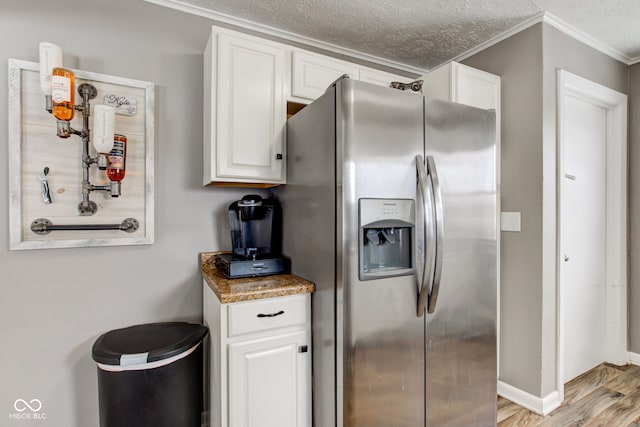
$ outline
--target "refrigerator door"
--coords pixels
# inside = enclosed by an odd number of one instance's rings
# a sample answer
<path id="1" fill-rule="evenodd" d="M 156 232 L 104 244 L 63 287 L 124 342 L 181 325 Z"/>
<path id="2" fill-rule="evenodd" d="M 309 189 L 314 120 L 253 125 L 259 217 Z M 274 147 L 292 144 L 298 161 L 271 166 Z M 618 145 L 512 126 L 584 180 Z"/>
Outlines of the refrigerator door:
<path id="1" fill-rule="evenodd" d="M 299 112 L 287 122 L 287 184 L 278 188 L 277 193 L 283 212 L 283 253 L 291 259 L 292 272 L 315 283 L 315 291 L 312 296 L 312 324 L 313 420 L 313 426 L 336 426 L 336 380 L 335 361 L 336 342 L 335 338 L 336 268 L 336 213 L 335 114 L 335 91 L 330 91 Z"/>
<path id="2" fill-rule="evenodd" d="M 336 163 L 337 167 L 336 222 L 336 285 L 336 322 L 337 426 L 354 427 L 416 427 L 425 425 L 424 318 L 416 316 L 418 288 L 415 271 L 415 259 L 422 256 L 413 254 L 410 273 L 399 276 L 359 278 L 360 235 L 367 237 L 367 233 L 361 234 L 359 211 L 362 200 L 373 199 L 407 200 L 415 207 L 416 191 L 415 155 L 424 153 L 424 100 L 422 96 L 352 80 L 342 80 L 336 86 Z M 386 228 L 394 224 L 381 221 L 377 227 Z M 421 236 L 413 228 L 410 238 Z M 369 238 L 375 240 L 381 235 L 374 233 Z M 414 242 L 413 251 L 422 246 Z"/>
<path id="3" fill-rule="evenodd" d="M 439 188 L 441 199 L 443 235 L 440 280 L 438 297 L 427 315 L 426 360 L 427 380 L 426 389 L 427 427 L 482 427 L 496 425 L 496 372 L 497 196 L 495 129 L 495 116 L 493 112 L 442 101 L 426 99 L 425 104 L 426 119 L 425 124 L 426 156 L 437 168 Z"/>

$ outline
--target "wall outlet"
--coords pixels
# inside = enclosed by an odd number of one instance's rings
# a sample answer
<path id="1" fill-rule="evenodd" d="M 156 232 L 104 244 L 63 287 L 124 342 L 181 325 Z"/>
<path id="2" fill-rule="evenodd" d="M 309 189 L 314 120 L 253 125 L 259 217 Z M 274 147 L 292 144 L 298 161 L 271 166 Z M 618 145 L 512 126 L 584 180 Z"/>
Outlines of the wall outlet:
<path id="1" fill-rule="evenodd" d="M 521 212 L 501 212 L 501 231 L 521 232 Z"/>

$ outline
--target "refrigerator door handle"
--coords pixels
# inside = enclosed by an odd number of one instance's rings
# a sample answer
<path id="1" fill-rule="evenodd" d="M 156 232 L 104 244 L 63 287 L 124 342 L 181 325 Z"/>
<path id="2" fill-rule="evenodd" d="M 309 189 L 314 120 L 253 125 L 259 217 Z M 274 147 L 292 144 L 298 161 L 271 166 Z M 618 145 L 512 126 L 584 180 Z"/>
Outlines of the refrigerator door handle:
<path id="1" fill-rule="evenodd" d="M 434 312 L 440 288 L 440 283 L 443 261 L 443 247 L 444 233 L 443 206 L 439 179 L 434 158 L 431 156 L 427 156 L 427 171 L 430 176 L 433 187 L 434 208 L 435 216 L 436 233 L 435 268 L 433 276 L 433 283 L 429 294 L 427 312 L 432 313 Z"/>
<path id="2" fill-rule="evenodd" d="M 434 207 L 432 186 L 429 181 L 423 158 L 421 155 L 417 155 L 415 159 L 418 177 L 417 186 L 421 194 L 423 202 L 421 206 L 423 210 L 424 223 L 423 237 L 424 251 L 424 255 L 422 276 L 420 280 L 418 297 L 417 316 L 419 317 L 423 316 L 429 297 L 429 290 L 433 275 L 433 268 L 435 252 L 431 247 L 435 237 L 434 218 Z"/>

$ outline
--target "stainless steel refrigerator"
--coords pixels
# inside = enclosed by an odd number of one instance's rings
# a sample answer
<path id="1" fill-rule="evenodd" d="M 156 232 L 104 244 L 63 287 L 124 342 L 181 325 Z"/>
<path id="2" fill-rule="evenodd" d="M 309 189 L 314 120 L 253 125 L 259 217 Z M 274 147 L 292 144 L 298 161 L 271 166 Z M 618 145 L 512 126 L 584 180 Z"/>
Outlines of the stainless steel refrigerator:
<path id="1" fill-rule="evenodd" d="M 287 121 L 287 184 L 276 191 L 283 208 L 283 253 L 291 258 L 292 272 L 314 282 L 317 288 L 312 297 L 313 418 L 315 427 L 450 427 L 492 426 L 496 424 L 496 290 L 497 211 L 495 113 L 348 79 L 339 79 L 326 93 Z"/>

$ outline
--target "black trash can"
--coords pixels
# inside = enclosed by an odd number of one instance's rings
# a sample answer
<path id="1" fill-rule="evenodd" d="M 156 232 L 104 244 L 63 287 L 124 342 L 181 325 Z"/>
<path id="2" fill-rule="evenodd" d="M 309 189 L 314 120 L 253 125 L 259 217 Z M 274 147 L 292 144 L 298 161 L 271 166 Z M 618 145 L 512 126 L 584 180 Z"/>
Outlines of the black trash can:
<path id="1" fill-rule="evenodd" d="M 168 322 L 138 325 L 110 331 L 100 336 L 93 345 L 92 356 L 98 364 L 99 414 L 101 427 L 200 427 L 203 408 L 203 347 L 202 342 L 209 330 L 203 325 L 180 322 Z"/>

